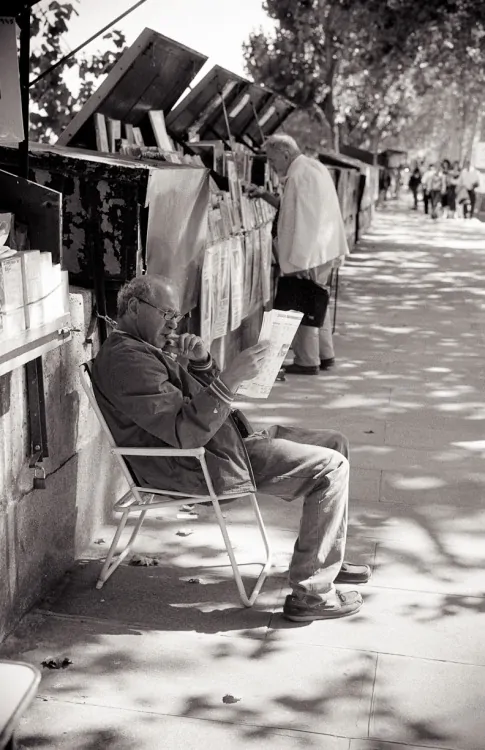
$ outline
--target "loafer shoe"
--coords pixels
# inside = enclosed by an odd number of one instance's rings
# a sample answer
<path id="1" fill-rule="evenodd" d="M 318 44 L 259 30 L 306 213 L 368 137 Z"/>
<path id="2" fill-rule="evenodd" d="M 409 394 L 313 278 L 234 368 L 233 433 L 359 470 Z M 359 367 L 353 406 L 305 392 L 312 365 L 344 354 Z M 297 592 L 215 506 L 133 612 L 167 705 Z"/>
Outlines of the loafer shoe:
<path id="1" fill-rule="evenodd" d="M 295 622 L 312 622 L 316 620 L 334 619 L 352 615 L 358 612 L 362 608 L 363 600 L 359 592 L 354 591 L 346 592 L 335 590 L 335 598 L 330 602 L 325 602 L 314 604 L 308 603 L 305 598 L 301 599 L 292 594 L 287 596 L 285 602 L 283 610 L 283 614 L 286 619 Z"/>
<path id="2" fill-rule="evenodd" d="M 349 584 L 363 584 L 368 582 L 371 577 L 371 570 L 370 566 L 364 564 L 360 565 L 347 562 L 344 562 L 335 580 L 336 583 Z"/>
<path id="3" fill-rule="evenodd" d="M 319 374 L 319 366 L 306 366 L 295 364 L 294 363 L 289 365 L 285 366 L 285 373 L 290 374 L 315 375 Z"/>
<path id="4" fill-rule="evenodd" d="M 319 369 L 323 371 L 327 370 L 333 367 L 335 363 L 335 358 L 330 358 L 326 359 L 320 360 L 320 367 Z"/>

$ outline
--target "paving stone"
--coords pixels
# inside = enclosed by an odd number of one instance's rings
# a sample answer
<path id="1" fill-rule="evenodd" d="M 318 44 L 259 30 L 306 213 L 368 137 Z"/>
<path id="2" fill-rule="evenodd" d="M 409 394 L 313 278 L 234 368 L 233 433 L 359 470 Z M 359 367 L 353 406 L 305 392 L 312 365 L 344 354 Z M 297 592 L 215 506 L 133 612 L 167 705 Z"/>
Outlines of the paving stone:
<path id="1" fill-rule="evenodd" d="M 466 450 L 472 450 L 472 445 L 483 436 L 483 426 L 482 422 L 465 421 L 444 427 L 427 428 L 424 424 L 416 425 L 398 420 L 391 420 L 386 422 L 385 439 L 385 444 L 396 446 L 433 449 L 442 447 L 453 448 L 460 444 Z"/>
<path id="2" fill-rule="evenodd" d="M 458 750 L 481 750 L 485 733 L 485 715 L 483 711 L 483 697 L 485 693 L 485 667 L 468 665 L 379 655 L 369 735 L 384 740 Z"/>
<path id="3" fill-rule="evenodd" d="M 304 628 L 287 621 L 278 613 L 273 616 L 270 626 L 270 638 L 278 641 L 287 641 L 308 645 L 320 645 L 410 656 L 485 665 L 485 639 L 482 634 L 481 625 L 485 611 L 485 597 L 457 596 L 446 594 L 383 588 L 368 584 L 360 587 L 351 586 L 339 587 L 345 589 L 359 589 L 364 599 L 364 605 L 358 614 L 338 621 L 317 621 Z M 289 589 L 284 586 L 281 593 L 280 608 Z"/>
<path id="4" fill-rule="evenodd" d="M 72 618 L 43 617 L 30 615 L 15 638 L 9 639 L 5 647 L 10 655 L 35 664 L 52 655 L 62 654 L 72 659 L 72 665 L 64 670 L 44 670 L 38 696 L 91 705 L 230 723 L 344 736 L 363 736 L 367 729 L 376 664 L 376 655 L 344 649 L 306 647 L 274 642 L 265 643 L 250 636 L 233 638 L 190 633 L 149 631 L 114 623 L 77 620 L 74 631 Z M 226 694 L 240 699 L 237 703 L 225 704 L 222 699 Z"/>
<path id="5" fill-rule="evenodd" d="M 235 725 L 222 722 L 157 715 L 141 710 L 135 712 L 109 708 L 68 703 L 61 700 L 50 700 L 37 699 L 22 721 L 18 733 L 19 747 L 24 748 L 54 748 L 58 750 L 150 750 L 181 748 L 204 750 L 246 750 L 250 748 L 257 750 L 305 750 L 310 747 L 319 750 L 349 750 L 350 740 L 326 735 L 273 729 L 264 726 Z"/>
<path id="6" fill-rule="evenodd" d="M 461 596 L 485 596 L 485 582 L 483 572 L 485 568 L 485 551 L 483 545 L 483 535 L 472 536 L 468 534 L 448 534 L 446 540 L 429 537 L 423 530 L 423 534 L 416 534 L 410 538 L 404 536 L 400 539 L 377 545 L 375 573 L 373 579 L 373 585 L 390 589 L 409 589 Z"/>
<path id="7" fill-rule="evenodd" d="M 459 479 L 463 477 L 475 476 L 483 480 L 483 485 L 485 489 L 485 457 L 481 455 L 482 449 L 473 451 L 459 445 L 445 446 L 434 450 L 410 447 L 404 447 L 388 445 L 373 445 L 362 443 L 353 445 L 351 459 L 353 467 L 358 468 L 400 471 L 415 473 L 420 470 L 423 474 L 432 474 L 448 476 L 452 475 Z"/>
<path id="8" fill-rule="evenodd" d="M 210 633 L 221 632 L 235 634 L 249 628 L 255 636 L 263 637 L 284 579 L 276 574 L 271 575 L 265 583 L 264 589 L 253 608 L 245 608 L 240 601 L 230 566 L 216 567 L 175 569 L 161 561 L 161 565 L 146 567 L 121 565 L 100 591 L 95 586 L 102 564 L 96 560 L 77 565 L 40 605 L 41 609 L 67 615 L 81 617 L 87 616 L 166 631 L 177 631 Z M 244 581 L 249 591 L 254 583 L 259 572 L 255 567 L 243 567 Z"/>
<path id="9" fill-rule="evenodd" d="M 459 534 L 461 544 L 467 545 L 468 541 L 482 540 L 485 533 L 485 510 L 481 507 L 455 507 L 441 503 L 430 503 L 419 505 L 410 505 L 394 503 L 368 503 L 350 503 L 349 508 L 349 535 L 367 537 L 382 541 L 406 539 L 412 541 L 416 538 L 421 540 L 424 536 L 436 541 L 436 545 L 447 545 L 450 538 L 454 540 Z"/>
<path id="10" fill-rule="evenodd" d="M 447 504 L 458 508 L 470 506 L 483 507 L 485 496 L 485 462 L 480 469 L 472 473 L 459 462 L 453 470 L 448 468 L 439 470 L 431 465 L 420 470 L 383 471 L 381 484 L 380 501 L 388 503 L 403 503 L 421 507 L 431 504 Z"/>
<path id="11" fill-rule="evenodd" d="M 378 739 L 364 740 L 354 739 L 350 741 L 350 746 L 349 750 L 429 750 L 429 747 L 406 744 L 406 745 L 382 741 Z"/>

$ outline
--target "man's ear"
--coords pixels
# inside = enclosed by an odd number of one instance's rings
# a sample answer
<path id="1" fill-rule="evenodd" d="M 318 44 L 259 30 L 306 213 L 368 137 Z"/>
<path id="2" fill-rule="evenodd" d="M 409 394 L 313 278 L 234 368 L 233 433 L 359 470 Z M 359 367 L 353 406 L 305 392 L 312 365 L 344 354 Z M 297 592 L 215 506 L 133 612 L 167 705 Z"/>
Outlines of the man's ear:
<path id="1" fill-rule="evenodd" d="M 135 297 L 133 297 L 129 299 L 127 307 L 127 311 L 130 315 L 131 317 L 135 317 L 138 315 L 139 305 L 139 300 Z"/>

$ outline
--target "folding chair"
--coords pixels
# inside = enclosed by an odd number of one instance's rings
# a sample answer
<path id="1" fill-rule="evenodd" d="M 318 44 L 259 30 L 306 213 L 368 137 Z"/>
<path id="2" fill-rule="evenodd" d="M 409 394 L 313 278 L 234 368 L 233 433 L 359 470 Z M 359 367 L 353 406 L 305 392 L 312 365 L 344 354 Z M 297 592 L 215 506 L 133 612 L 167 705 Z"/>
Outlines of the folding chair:
<path id="1" fill-rule="evenodd" d="M 81 384 L 108 440 L 111 452 L 117 459 L 123 474 L 129 484 L 129 489 L 122 498 L 115 503 L 112 511 L 122 514 L 117 529 L 99 577 L 96 587 L 100 589 L 130 552 L 145 518 L 147 512 L 175 505 L 180 505 L 188 501 L 192 504 L 211 502 L 220 528 L 231 564 L 240 598 L 245 607 L 252 607 L 268 574 L 271 564 L 271 549 L 255 493 L 244 493 L 237 495 L 217 495 L 214 490 L 205 457 L 205 449 L 144 448 L 120 447 L 116 445 L 110 430 L 99 408 L 93 391 L 90 364 L 84 363 L 80 368 Z M 252 592 L 248 595 L 244 585 L 220 506 L 220 500 L 249 497 L 264 544 L 266 559 Z M 207 494 L 191 494 L 158 488 L 140 487 L 125 457 L 138 456 L 168 457 L 190 456 L 200 462 L 207 489 Z M 116 548 L 129 516 L 132 512 L 140 514 L 128 542 L 122 551 L 115 557 Z M 154 500 L 158 495 L 167 498 Z"/>

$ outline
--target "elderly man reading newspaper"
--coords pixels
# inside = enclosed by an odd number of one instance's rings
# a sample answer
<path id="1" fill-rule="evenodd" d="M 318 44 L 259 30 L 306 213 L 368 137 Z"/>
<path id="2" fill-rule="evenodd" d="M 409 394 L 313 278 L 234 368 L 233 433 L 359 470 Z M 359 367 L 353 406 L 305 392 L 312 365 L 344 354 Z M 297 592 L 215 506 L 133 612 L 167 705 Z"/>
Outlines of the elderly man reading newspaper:
<path id="1" fill-rule="evenodd" d="M 118 298 L 118 326 L 101 347 L 93 366 L 93 385 L 98 403 L 116 442 L 125 446 L 190 448 L 205 446 L 207 462 L 217 493 L 238 493 L 255 490 L 276 496 L 289 502 L 303 500 L 301 522 L 289 571 L 291 593 L 284 603 L 284 615 L 291 620 L 305 622 L 354 614 L 362 607 L 362 596 L 356 591 L 339 591 L 334 583 L 365 583 L 370 577 L 370 567 L 344 562 L 346 539 L 349 472 L 347 439 L 337 432 L 274 426 L 261 432 L 254 432 L 242 413 L 233 414 L 233 402 L 239 386 L 257 375 L 268 344 L 261 342 L 243 351 L 221 372 L 200 338 L 190 333 L 176 334 L 180 316 L 177 292 L 169 280 L 159 276 L 144 276 L 132 280 L 120 290 Z M 196 462 L 186 458 L 132 457 L 129 462 L 138 480 L 150 486 L 195 493 L 202 490 L 203 478 Z"/>

